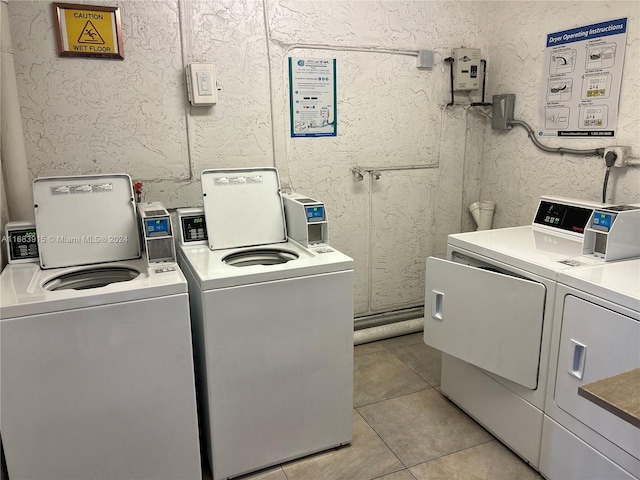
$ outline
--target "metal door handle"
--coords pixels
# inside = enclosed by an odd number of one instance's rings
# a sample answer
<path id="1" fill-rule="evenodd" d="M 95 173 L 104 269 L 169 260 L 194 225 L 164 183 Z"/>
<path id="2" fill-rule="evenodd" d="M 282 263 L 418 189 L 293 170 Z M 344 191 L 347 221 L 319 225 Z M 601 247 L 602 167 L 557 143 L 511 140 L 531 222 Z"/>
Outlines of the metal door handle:
<path id="1" fill-rule="evenodd" d="M 570 340 L 573 345 L 573 355 L 570 369 L 569 374 L 580 380 L 583 379 L 585 363 L 586 355 L 586 346 L 580 343 L 573 339 Z"/>
<path id="2" fill-rule="evenodd" d="M 434 290 L 432 292 L 432 303 L 431 301 L 432 309 L 432 316 L 434 319 L 443 320 L 443 311 L 444 293 L 438 292 Z"/>

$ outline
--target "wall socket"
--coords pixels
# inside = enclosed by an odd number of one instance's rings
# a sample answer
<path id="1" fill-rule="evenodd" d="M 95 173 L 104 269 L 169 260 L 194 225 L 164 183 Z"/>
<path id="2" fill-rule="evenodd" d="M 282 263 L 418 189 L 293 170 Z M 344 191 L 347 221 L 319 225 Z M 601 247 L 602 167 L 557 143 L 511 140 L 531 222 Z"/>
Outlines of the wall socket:
<path id="1" fill-rule="evenodd" d="M 628 162 L 628 155 L 629 147 L 621 146 L 612 146 L 608 147 L 605 147 L 604 156 L 610 151 L 616 152 L 617 157 L 615 161 L 614 167 L 622 167 L 627 166 Z"/>

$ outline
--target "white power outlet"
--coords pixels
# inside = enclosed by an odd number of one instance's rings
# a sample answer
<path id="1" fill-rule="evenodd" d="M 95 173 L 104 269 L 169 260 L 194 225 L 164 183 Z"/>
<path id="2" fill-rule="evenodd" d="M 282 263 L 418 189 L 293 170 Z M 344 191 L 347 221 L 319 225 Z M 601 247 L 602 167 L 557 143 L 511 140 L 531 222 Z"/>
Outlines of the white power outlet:
<path id="1" fill-rule="evenodd" d="M 621 146 L 613 146 L 609 147 L 605 147 L 604 155 L 606 156 L 608 152 L 612 151 L 616 153 L 617 157 L 615 161 L 614 167 L 623 167 L 627 165 L 628 161 L 628 155 L 629 147 Z"/>

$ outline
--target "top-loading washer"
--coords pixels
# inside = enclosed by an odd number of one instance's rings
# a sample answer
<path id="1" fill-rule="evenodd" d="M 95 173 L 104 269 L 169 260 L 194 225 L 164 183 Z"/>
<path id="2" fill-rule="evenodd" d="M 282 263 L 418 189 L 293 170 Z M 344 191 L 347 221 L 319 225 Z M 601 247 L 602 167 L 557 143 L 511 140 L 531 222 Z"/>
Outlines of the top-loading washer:
<path id="1" fill-rule="evenodd" d="M 620 234 L 626 238 L 629 214 L 619 215 L 619 228 L 603 241 L 593 226 L 595 213 L 611 207 L 598 203 L 549 197 L 541 197 L 532 225 L 449 235 L 446 259 L 428 258 L 426 271 L 424 343 L 443 351 L 441 387 L 442 392 L 535 468 L 539 468 L 540 447 L 557 276 L 561 271 L 603 263 L 602 252 L 609 246 L 608 256 L 638 255 L 638 246 L 633 250 L 618 249 Z M 632 223 L 637 221 L 637 215 L 632 213 Z"/>
<path id="2" fill-rule="evenodd" d="M 285 215 L 277 171 L 272 168 L 208 170 L 202 173 L 204 213 L 199 215 L 191 208 L 181 219 L 183 245 L 178 248 L 178 260 L 188 280 L 195 344 L 198 399 L 205 445 L 215 480 L 232 477 L 350 442 L 352 437 L 353 359 L 353 260 L 321 241 L 313 241 L 306 247 L 287 237 Z M 326 211 L 320 212 L 316 203 L 309 210 L 308 224 L 313 232 L 315 223 L 326 221 Z"/>
<path id="3" fill-rule="evenodd" d="M 201 473 L 187 284 L 176 263 L 150 265 L 141 258 L 137 214 L 129 175 L 98 175 L 92 176 L 38 178 L 34 182 L 34 198 L 40 262 L 8 264 L 0 276 L 0 328 L 2 384 L 0 426 L 10 479 L 83 479 L 201 479 Z"/>
<path id="4" fill-rule="evenodd" d="M 569 480 L 630 480 L 640 478 L 640 437 L 639 420 L 632 417 L 633 405 L 627 401 L 640 400 L 640 385 L 637 381 L 608 386 L 606 391 L 614 397 L 610 399 L 615 408 L 616 401 L 623 402 L 619 410 L 601 402 L 596 403 L 579 391 L 580 387 L 588 388 L 592 383 L 605 379 L 611 383 L 618 374 L 617 381 L 633 376 L 630 372 L 640 368 L 640 258 L 563 272 L 559 275 L 555 311 L 543 432 L 540 470 L 546 478 Z"/>

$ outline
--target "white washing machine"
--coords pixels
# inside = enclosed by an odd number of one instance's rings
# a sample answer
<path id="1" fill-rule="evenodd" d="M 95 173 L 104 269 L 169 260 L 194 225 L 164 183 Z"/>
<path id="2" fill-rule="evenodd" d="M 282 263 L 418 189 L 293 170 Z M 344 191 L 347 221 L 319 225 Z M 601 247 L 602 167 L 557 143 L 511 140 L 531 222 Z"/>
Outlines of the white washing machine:
<path id="1" fill-rule="evenodd" d="M 326 211 L 316 202 L 304 207 L 306 199 L 300 197 L 298 203 L 306 212 L 310 234 L 308 247 L 287 238 L 284 212 L 277 171 L 272 168 L 260 169 L 209 170 L 202 173 L 204 216 L 191 215 L 183 219 L 182 239 L 190 239 L 178 249 L 179 262 L 188 280 L 194 333 L 198 396 L 205 446 L 215 480 L 229 478 L 333 447 L 350 443 L 352 436 L 353 380 L 353 260 L 324 243 L 314 241 L 314 235 L 326 222 Z M 204 241 L 205 221 L 208 240 Z"/>
<path id="2" fill-rule="evenodd" d="M 616 414 L 616 410 L 608 410 L 579 394 L 579 387 L 616 375 L 640 368 L 640 260 L 630 260 L 564 272 L 559 275 L 554 324 L 542 442 L 540 472 L 549 479 L 578 480 L 637 480 L 640 476 L 640 429 L 637 420 Z M 640 385 L 629 387 L 628 394 L 640 400 Z"/>
<path id="3" fill-rule="evenodd" d="M 428 258 L 426 270 L 425 319 L 424 334 L 425 343 L 443 351 L 441 387 L 444 394 L 535 468 L 539 468 L 540 451 L 557 275 L 561 271 L 603 263 L 601 249 L 610 257 L 640 253 L 616 248 L 620 239 L 619 232 L 602 240 L 593 226 L 595 212 L 607 206 L 597 203 L 549 197 L 542 197 L 532 225 L 449 235 L 448 241 L 448 259 Z M 624 236 L 633 229 L 627 229 L 629 214 L 636 223 L 638 212 L 619 214 L 618 230 Z"/>
<path id="4" fill-rule="evenodd" d="M 175 262 L 149 267 L 142 258 L 131 179 L 126 175 L 102 175 L 96 176 L 39 178 L 33 183 L 40 263 L 9 264 L 0 275 L 0 344 L 2 383 L 0 425 L 10 480 L 199 479 L 201 473 L 187 284 Z"/>

